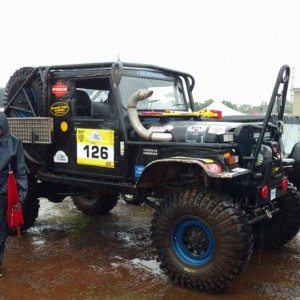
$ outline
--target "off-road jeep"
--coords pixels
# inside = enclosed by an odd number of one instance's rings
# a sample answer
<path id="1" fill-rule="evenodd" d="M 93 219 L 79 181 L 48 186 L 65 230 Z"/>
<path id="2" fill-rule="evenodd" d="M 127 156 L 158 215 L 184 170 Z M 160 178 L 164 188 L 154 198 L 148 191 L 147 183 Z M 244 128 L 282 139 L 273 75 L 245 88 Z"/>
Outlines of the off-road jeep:
<path id="1" fill-rule="evenodd" d="M 38 213 L 38 197 L 43 196 L 54 202 L 61 201 L 70 194 L 77 208 L 87 215 L 98 215 L 110 211 L 116 204 L 120 193 L 137 195 L 156 210 L 152 224 L 152 237 L 157 259 L 171 280 L 181 285 L 205 291 L 216 291 L 225 287 L 243 271 L 251 256 L 253 245 L 269 248 L 280 248 L 296 235 L 300 226 L 300 192 L 288 181 L 288 171 L 292 169 L 294 158 L 282 158 L 281 143 L 284 110 L 290 71 L 289 66 L 283 66 L 278 75 L 267 113 L 262 122 L 246 116 L 243 122 L 225 122 L 218 111 L 195 111 L 192 93 L 195 82 L 192 75 L 156 66 L 115 62 L 111 63 L 23 68 L 16 71 L 7 84 L 5 94 L 5 111 L 9 118 L 11 129 L 24 143 L 27 163 L 30 174 L 30 189 L 29 198 L 25 207 L 26 229 L 32 225 Z"/>

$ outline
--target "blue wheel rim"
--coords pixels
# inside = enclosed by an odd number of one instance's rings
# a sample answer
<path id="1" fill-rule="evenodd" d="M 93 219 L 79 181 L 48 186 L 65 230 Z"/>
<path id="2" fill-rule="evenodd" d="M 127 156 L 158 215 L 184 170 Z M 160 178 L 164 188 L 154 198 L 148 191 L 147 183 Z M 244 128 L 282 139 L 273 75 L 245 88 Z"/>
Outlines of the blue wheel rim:
<path id="1" fill-rule="evenodd" d="M 216 246 L 215 240 L 213 232 L 206 222 L 199 218 L 193 217 L 185 217 L 178 221 L 173 228 L 172 235 L 172 247 L 175 254 L 182 262 L 192 267 L 201 267 L 205 265 L 210 262 L 214 254 Z"/>

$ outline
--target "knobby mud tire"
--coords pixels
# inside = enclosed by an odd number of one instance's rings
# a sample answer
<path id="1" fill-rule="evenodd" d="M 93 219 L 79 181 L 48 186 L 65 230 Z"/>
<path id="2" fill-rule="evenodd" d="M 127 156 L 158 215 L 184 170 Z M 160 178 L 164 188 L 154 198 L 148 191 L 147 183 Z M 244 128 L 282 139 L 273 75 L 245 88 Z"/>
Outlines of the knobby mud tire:
<path id="1" fill-rule="evenodd" d="M 216 292 L 223 289 L 241 273 L 249 261 L 251 256 L 253 245 L 253 238 L 251 228 L 248 224 L 245 218 L 240 215 L 239 212 L 226 201 L 226 196 L 222 196 L 211 192 L 198 192 L 189 190 L 181 193 L 175 193 L 167 197 L 160 205 L 154 216 L 152 224 L 152 242 L 157 255 L 157 259 L 160 263 L 161 267 L 172 281 L 182 286 L 202 291 L 212 292 Z M 173 246 L 171 237 L 178 223 L 182 218 L 192 218 L 203 220 L 208 226 L 213 233 L 215 241 L 215 249 L 210 260 L 202 266 L 198 267 L 187 265 L 176 253 Z"/>
<path id="2" fill-rule="evenodd" d="M 41 78 L 39 73 L 37 73 L 32 80 L 28 84 L 25 88 L 30 92 L 29 98 L 37 116 L 45 116 L 43 109 L 44 109 L 42 100 L 43 96 L 43 86 Z M 19 88 L 24 82 L 31 73 L 33 68 L 29 67 L 25 67 L 17 70 L 10 78 L 6 86 L 4 96 L 4 107 L 6 107 Z M 25 97 L 24 93 L 20 92 L 13 102 L 13 106 L 24 108 L 30 110 Z M 22 115 L 18 114 L 16 110 L 10 109 L 8 108 L 6 112 L 8 117 L 27 117 L 31 116 L 26 113 Z"/>
<path id="3" fill-rule="evenodd" d="M 282 249 L 284 245 L 296 236 L 299 231 L 300 227 L 300 193 L 294 185 L 289 182 L 287 194 L 277 200 L 280 211 L 270 220 L 261 224 L 261 223 L 256 224 L 253 226 L 254 240 L 254 244 L 256 248 L 261 247 L 267 249 Z"/>
<path id="4" fill-rule="evenodd" d="M 74 203 L 78 210 L 85 214 L 89 216 L 92 216 L 104 214 L 108 212 L 113 209 L 116 205 L 118 201 L 119 194 L 117 193 L 112 192 L 108 191 L 103 191 L 99 192 L 98 190 L 93 196 L 89 195 L 81 196 L 82 195 L 72 197 Z"/>

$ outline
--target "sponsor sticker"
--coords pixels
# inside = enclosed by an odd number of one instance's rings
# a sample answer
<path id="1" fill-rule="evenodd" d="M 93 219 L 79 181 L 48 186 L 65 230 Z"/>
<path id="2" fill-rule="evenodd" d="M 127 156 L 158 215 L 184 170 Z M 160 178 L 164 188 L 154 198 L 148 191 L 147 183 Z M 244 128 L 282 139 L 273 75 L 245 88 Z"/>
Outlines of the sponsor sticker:
<path id="1" fill-rule="evenodd" d="M 139 75 L 145 77 L 155 78 L 164 79 L 166 76 L 162 73 L 155 72 L 149 71 L 148 71 L 141 70 L 137 72 L 138 74 Z"/>
<path id="2" fill-rule="evenodd" d="M 144 170 L 145 168 L 145 166 L 139 165 L 135 165 L 134 168 L 134 173 L 136 178 L 139 178 Z"/>
<path id="3" fill-rule="evenodd" d="M 57 116 L 62 116 L 66 115 L 69 111 L 69 105 L 67 103 L 63 102 L 57 102 L 53 104 L 52 104 L 50 108 L 50 111 L 52 115 Z"/>
<path id="4" fill-rule="evenodd" d="M 68 157 L 64 151 L 60 150 L 58 150 L 55 155 L 54 158 L 54 162 L 57 163 L 68 163 Z"/>
<path id="5" fill-rule="evenodd" d="M 62 82 L 60 81 L 59 81 L 53 85 L 51 91 L 52 89 L 52 94 L 53 94 L 58 98 L 62 97 L 68 93 L 68 86 Z"/>
<path id="6" fill-rule="evenodd" d="M 83 128 L 77 128 L 76 133 L 77 155 L 77 164 L 81 165 L 85 165 L 101 167 L 106 168 L 115 168 L 114 159 L 114 131 L 112 130 L 95 129 Z"/>
<path id="7" fill-rule="evenodd" d="M 205 167 L 208 173 L 216 174 L 221 173 L 222 169 L 220 165 L 215 163 L 209 163 L 211 164 L 206 164 Z"/>
<path id="8" fill-rule="evenodd" d="M 143 155 L 156 156 L 158 155 L 158 150 L 156 149 L 148 149 L 144 148 L 143 151 Z"/>
<path id="9" fill-rule="evenodd" d="M 66 132 L 68 129 L 68 123 L 64 121 L 62 123 L 61 121 L 60 128 L 62 132 Z"/>
<path id="10" fill-rule="evenodd" d="M 224 134 L 226 130 L 226 126 L 222 126 L 214 125 L 212 126 L 210 126 L 208 132 L 208 133 L 212 134 L 221 135 L 219 134 Z"/>
<path id="11" fill-rule="evenodd" d="M 185 136 L 187 144 L 188 143 L 195 143 L 199 142 L 200 143 L 204 143 L 205 139 L 205 135 L 207 127 L 206 125 L 193 125 L 188 127 L 187 126 Z"/>
<path id="12" fill-rule="evenodd" d="M 125 150 L 124 141 L 120 141 L 120 155 L 123 156 L 124 156 L 125 152 Z"/>

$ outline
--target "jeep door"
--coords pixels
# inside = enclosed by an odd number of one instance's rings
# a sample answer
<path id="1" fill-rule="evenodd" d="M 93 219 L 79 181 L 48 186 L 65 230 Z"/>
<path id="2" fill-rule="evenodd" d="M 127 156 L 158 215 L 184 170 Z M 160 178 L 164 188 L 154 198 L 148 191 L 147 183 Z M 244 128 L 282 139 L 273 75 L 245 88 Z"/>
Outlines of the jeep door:
<path id="1" fill-rule="evenodd" d="M 100 77 L 96 78 L 80 78 L 58 79 L 52 83 L 52 100 L 50 110 L 54 118 L 54 144 L 52 165 L 55 173 L 67 173 L 79 176 L 90 177 L 105 177 L 109 176 L 112 179 L 121 177 L 123 173 L 122 158 L 120 154 L 120 131 L 115 101 L 112 86 L 109 77 Z M 67 90 L 67 94 L 63 96 L 53 95 L 55 91 L 55 86 Z M 97 112 L 92 116 L 93 106 L 97 106 Z"/>

